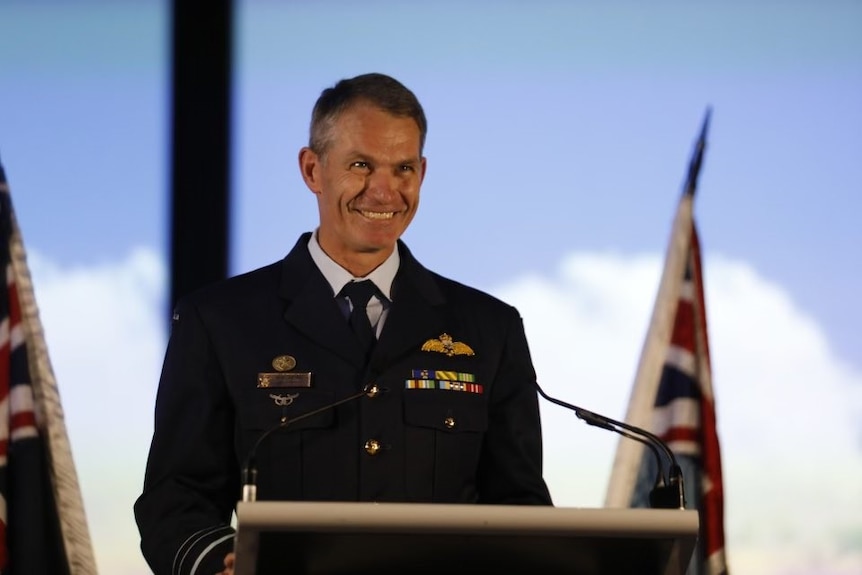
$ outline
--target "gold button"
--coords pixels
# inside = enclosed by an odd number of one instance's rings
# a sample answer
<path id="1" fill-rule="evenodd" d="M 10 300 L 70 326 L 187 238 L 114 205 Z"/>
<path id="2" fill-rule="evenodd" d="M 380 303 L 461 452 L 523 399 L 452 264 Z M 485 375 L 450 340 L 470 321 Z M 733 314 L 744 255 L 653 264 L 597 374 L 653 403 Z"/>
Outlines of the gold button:
<path id="1" fill-rule="evenodd" d="M 370 455 L 376 455 L 380 451 L 381 447 L 380 442 L 375 439 L 371 439 L 366 441 L 364 447 L 366 452 Z"/>
<path id="2" fill-rule="evenodd" d="M 372 398 L 372 399 L 376 397 L 380 394 L 380 387 L 376 384 L 371 384 L 364 389 L 366 389 L 365 393 L 367 397 Z"/>
<path id="3" fill-rule="evenodd" d="M 452 429 L 455 427 L 456 423 L 455 418 L 450 416 L 444 419 L 444 424 L 448 429 Z"/>

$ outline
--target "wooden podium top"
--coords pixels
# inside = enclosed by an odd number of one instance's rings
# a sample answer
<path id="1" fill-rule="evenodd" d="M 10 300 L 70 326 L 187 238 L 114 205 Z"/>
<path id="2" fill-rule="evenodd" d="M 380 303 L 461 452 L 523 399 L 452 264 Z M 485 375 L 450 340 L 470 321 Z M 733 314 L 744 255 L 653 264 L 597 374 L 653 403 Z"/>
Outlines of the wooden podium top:
<path id="1" fill-rule="evenodd" d="M 495 572 L 516 573 L 651 574 L 671 575 L 685 573 L 697 538 L 698 520 L 697 511 L 656 509 L 569 508 L 534 506 L 339 502 L 285 502 L 263 501 L 250 503 L 242 502 L 237 505 L 236 575 L 305 574 L 333 575 L 374 573 L 451 574 Z"/>

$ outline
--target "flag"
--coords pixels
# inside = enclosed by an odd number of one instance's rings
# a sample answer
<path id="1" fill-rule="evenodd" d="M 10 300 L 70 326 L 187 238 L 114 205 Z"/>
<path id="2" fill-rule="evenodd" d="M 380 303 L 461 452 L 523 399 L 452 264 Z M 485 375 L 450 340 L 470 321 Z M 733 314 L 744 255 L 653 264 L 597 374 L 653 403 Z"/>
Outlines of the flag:
<path id="1" fill-rule="evenodd" d="M 96 573 L 91 544 L 57 388 L 48 356 L 21 237 L 16 220 L 4 171 L 0 164 L 0 267 L 5 273 L 5 282 L 0 282 L 0 575 L 79 575 Z"/>
<path id="2" fill-rule="evenodd" d="M 688 570 L 689 575 L 715 575 L 727 573 L 724 537 L 723 485 L 714 396 L 712 384 L 706 310 L 698 235 L 693 215 L 693 203 L 697 177 L 701 166 L 710 114 L 708 109 L 689 169 L 688 178 L 675 217 L 660 284 L 625 418 L 627 423 L 647 429 L 664 440 L 675 454 L 683 473 L 686 507 L 698 510 L 700 523 L 698 543 Z M 618 444 L 606 498 L 607 507 L 643 507 L 648 505 L 648 494 L 656 481 L 655 458 L 644 456 L 643 444 L 623 439 Z"/>

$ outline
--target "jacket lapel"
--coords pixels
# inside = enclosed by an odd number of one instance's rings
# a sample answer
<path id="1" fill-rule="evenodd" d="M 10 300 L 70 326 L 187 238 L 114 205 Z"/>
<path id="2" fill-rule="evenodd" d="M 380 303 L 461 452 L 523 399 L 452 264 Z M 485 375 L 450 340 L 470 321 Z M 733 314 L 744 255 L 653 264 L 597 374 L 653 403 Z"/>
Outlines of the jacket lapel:
<path id="1" fill-rule="evenodd" d="M 357 344 L 354 336 L 334 297 L 331 287 L 312 260 L 307 247 L 310 233 L 304 233 L 283 261 L 279 292 L 280 297 L 285 301 L 284 319 L 297 330 L 316 344 L 337 354 L 354 364 L 364 365 L 364 357 Z"/>
<path id="2" fill-rule="evenodd" d="M 285 302 L 284 318 L 292 326 L 316 344 L 333 352 L 358 366 L 365 366 L 365 360 L 345 317 L 340 310 L 330 286 L 314 263 L 307 249 L 310 233 L 304 233 L 284 260 L 282 267 L 279 295 Z M 428 338 L 439 336 L 446 326 L 444 307 L 445 300 L 433 274 L 416 261 L 407 247 L 399 239 L 398 246 L 401 263 L 393 285 L 393 303 L 372 355 L 372 364 L 383 367 L 406 352 L 418 350 Z"/>
<path id="3" fill-rule="evenodd" d="M 405 353 L 418 350 L 427 339 L 439 335 L 445 327 L 444 298 L 433 275 L 413 258 L 412 254 L 403 243 L 399 241 L 400 258 L 401 263 L 393 285 L 393 303 L 372 356 L 373 363 L 384 367 Z"/>

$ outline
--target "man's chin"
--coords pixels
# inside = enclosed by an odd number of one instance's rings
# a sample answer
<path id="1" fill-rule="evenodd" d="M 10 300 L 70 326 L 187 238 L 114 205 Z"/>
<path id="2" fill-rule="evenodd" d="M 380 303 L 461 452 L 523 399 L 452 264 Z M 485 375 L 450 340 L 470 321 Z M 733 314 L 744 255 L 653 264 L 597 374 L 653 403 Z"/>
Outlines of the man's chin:
<path id="1" fill-rule="evenodd" d="M 388 255 L 394 248 L 396 243 L 395 239 L 387 242 L 367 242 L 360 245 L 357 251 L 363 254 L 373 255 L 376 254 L 384 254 Z"/>
<path id="2" fill-rule="evenodd" d="M 396 230 L 393 226 L 385 230 L 374 230 L 366 231 L 359 240 L 357 244 L 361 246 L 361 251 L 370 253 L 391 251 L 403 231 L 400 227 Z"/>

